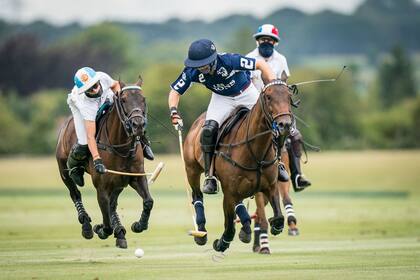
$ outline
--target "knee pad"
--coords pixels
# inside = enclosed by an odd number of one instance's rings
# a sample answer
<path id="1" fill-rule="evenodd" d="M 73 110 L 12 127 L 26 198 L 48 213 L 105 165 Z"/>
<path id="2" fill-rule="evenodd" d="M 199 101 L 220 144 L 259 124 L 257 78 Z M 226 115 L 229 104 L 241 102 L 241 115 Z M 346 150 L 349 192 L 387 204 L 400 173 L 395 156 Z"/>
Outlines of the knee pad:
<path id="1" fill-rule="evenodd" d="M 216 143 L 218 130 L 219 126 L 217 122 L 213 120 L 206 120 L 202 129 L 201 137 L 200 140 L 203 152 L 213 152 Z"/>
<path id="2" fill-rule="evenodd" d="M 88 145 L 81 145 L 77 143 L 72 147 L 72 149 L 70 155 L 72 158 L 79 161 L 84 160 L 88 157 L 89 150 Z"/>

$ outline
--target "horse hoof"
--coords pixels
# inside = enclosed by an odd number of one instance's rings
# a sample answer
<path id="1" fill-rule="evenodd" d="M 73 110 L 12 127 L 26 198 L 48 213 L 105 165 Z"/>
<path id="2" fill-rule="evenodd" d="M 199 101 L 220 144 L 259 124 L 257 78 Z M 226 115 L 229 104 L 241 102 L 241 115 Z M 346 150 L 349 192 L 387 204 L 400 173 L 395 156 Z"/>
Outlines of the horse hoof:
<path id="1" fill-rule="evenodd" d="M 92 227 L 90 223 L 87 223 L 82 225 L 82 236 L 86 239 L 92 239 L 93 237 L 93 232 Z"/>
<path id="2" fill-rule="evenodd" d="M 269 219 L 270 224 L 271 228 L 270 231 L 272 235 L 276 235 L 280 234 L 283 230 L 284 226 L 284 218 L 283 216 L 279 216 L 277 217 L 273 217 Z"/>
<path id="3" fill-rule="evenodd" d="M 103 224 L 98 224 L 93 227 L 93 231 L 97 234 L 100 239 L 107 239 L 112 233 L 112 229 L 106 229 Z"/>
<path id="4" fill-rule="evenodd" d="M 194 237 L 194 240 L 197 245 L 202 246 L 206 244 L 208 239 L 207 240 L 207 235 L 203 237 Z"/>
<path id="5" fill-rule="evenodd" d="M 229 248 L 230 243 L 225 242 L 219 239 L 216 239 L 213 243 L 213 248 L 214 250 L 219 252 L 223 252 L 227 249 Z"/>
<path id="6" fill-rule="evenodd" d="M 134 222 L 131 226 L 131 230 L 136 233 L 140 233 L 144 230 L 138 221 Z"/>
<path id="7" fill-rule="evenodd" d="M 244 228 L 241 228 L 241 229 L 238 236 L 239 236 L 239 239 L 244 243 L 250 243 L 251 241 L 252 235 L 250 230 L 249 234 L 247 231 L 246 233 L 246 228 L 244 231 Z"/>
<path id="8" fill-rule="evenodd" d="M 299 229 L 297 228 L 289 228 L 288 231 L 288 235 L 291 236 L 298 236 L 299 234 Z"/>
<path id="9" fill-rule="evenodd" d="M 268 247 L 264 247 L 260 249 L 258 253 L 261 254 L 271 254 L 270 249 Z"/>
<path id="10" fill-rule="evenodd" d="M 124 249 L 128 248 L 127 247 L 127 243 L 126 239 L 116 239 L 116 247 Z"/>
<path id="11" fill-rule="evenodd" d="M 254 253 L 259 253 L 260 251 L 260 247 L 261 246 L 257 245 L 254 244 L 252 249 Z"/>

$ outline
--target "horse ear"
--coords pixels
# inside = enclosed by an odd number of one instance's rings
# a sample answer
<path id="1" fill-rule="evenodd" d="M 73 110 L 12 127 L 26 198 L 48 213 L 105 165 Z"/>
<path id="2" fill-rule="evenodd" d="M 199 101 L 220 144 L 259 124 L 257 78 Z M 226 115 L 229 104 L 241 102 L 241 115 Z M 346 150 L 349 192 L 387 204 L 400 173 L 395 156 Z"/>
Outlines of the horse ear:
<path id="1" fill-rule="evenodd" d="M 143 84 L 143 79 L 141 75 L 139 73 L 138 80 L 136 83 L 136 85 L 141 87 Z"/>
<path id="2" fill-rule="evenodd" d="M 281 80 L 285 82 L 287 81 L 288 77 L 285 71 L 283 70 L 281 74 Z"/>

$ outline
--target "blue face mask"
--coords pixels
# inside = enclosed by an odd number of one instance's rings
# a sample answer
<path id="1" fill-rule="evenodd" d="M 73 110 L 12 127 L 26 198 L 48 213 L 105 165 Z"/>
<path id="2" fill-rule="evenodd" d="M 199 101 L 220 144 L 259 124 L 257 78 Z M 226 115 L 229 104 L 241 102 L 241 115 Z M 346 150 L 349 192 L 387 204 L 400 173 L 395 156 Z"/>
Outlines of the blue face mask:
<path id="1" fill-rule="evenodd" d="M 268 42 L 264 42 L 264 43 L 259 44 L 258 48 L 260 55 L 266 58 L 270 57 L 273 53 L 274 47 L 274 45 Z"/>

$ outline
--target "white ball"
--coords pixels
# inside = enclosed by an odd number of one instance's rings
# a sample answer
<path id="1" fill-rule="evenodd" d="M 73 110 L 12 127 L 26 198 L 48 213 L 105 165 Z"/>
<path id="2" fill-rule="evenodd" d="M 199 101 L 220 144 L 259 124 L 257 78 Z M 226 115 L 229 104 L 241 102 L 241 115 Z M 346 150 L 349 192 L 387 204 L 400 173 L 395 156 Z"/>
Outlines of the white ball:
<path id="1" fill-rule="evenodd" d="M 139 248 L 137 248 L 134 253 L 136 257 L 140 258 L 144 256 L 144 252 L 143 249 Z"/>

